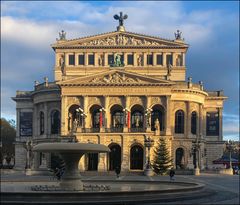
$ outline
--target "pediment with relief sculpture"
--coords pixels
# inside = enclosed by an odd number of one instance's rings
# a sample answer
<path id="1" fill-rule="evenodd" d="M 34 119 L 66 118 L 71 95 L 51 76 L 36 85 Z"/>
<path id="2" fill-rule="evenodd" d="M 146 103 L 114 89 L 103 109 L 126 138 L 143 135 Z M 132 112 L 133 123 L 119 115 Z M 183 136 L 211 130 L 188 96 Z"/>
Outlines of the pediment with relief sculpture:
<path id="1" fill-rule="evenodd" d="M 176 84 L 170 81 L 159 79 L 149 77 L 137 74 L 124 71 L 112 70 L 113 71 L 108 71 L 106 72 L 88 76 L 86 77 L 79 77 L 59 82 L 57 83 L 63 86 L 85 86 L 94 85 L 92 86 L 99 85 L 103 86 L 120 85 L 140 85 L 138 86 L 145 85 L 171 85 Z"/>
<path id="2" fill-rule="evenodd" d="M 118 46 L 137 46 L 141 47 L 143 46 L 150 47 L 148 46 L 155 47 L 188 47 L 188 45 L 183 42 L 177 42 L 173 40 L 161 39 L 163 38 L 149 36 L 141 34 L 139 34 L 128 32 L 123 32 L 115 31 L 117 32 L 112 32 L 104 34 L 82 38 L 62 41 L 52 45 L 53 48 L 57 48 L 62 47 L 66 48 L 69 47 L 100 47 L 104 47 L 109 46 L 107 47 Z"/>

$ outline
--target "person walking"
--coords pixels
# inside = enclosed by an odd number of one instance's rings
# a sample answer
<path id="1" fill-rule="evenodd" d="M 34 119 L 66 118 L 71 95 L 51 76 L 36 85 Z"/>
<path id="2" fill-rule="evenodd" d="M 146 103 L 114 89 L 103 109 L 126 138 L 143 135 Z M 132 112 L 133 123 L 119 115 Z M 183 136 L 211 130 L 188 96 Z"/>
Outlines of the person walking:
<path id="1" fill-rule="evenodd" d="M 175 172 L 172 168 L 169 173 L 170 179 L 170 181 L 174 181 L 174 178 Z"/>
<path id="2" fill-rule="evenodd" d="M 117 176 L 118 179 L 119 177 L 119 173 L 120 175 L 121 170 L 120 166 L 116 166 L 115 171 L 115 172 Z"/>

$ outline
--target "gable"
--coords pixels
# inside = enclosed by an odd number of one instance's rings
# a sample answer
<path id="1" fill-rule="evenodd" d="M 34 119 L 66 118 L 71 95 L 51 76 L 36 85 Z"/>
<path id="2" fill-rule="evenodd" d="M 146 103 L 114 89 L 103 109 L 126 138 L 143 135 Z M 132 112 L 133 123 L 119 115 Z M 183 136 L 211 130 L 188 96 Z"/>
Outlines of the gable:
<path id="1" fill-rule="evenodd" d="M 59 85 L 64 86 L 94 86 L 99 85 L 103 86 L 130 85 L 137 85 L 142 86 L 151 85 L 171 85 L 176 84 L 170 81 L 157 79 L 129 72 L 117 70 L 113 70 L 109 71 L 85 77 L 79 77 L 59 82 L 58 83 Z"/>
<path id="2" fill-rule="evenodd" d="M 168 40 L 157 37 L 150 36 L 139 34 L 129 32 L 125 32 L 115 31 L 117 32 L 112 32 L 104 34 L 82 38 L 72 40 L 68 40 L 62 41 L 52 45 L 53 48 L 64 48 L 93 47 L 122 47 L 120 46 L 129 47 L 182 47 L 188 47 L 188 45 L 183 42 L 176 41 L 172 40 Z"/>

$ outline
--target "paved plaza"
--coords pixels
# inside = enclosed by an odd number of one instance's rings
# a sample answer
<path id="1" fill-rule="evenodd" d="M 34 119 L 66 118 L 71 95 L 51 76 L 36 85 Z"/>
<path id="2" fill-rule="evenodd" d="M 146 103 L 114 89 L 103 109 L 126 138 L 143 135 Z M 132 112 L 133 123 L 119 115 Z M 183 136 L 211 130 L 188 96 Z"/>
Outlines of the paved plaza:
<path id="1" fill-rule="evenodd" d="M 206 192 L 206 195 L 200 198 L 199 197 L 195 199 L 194 194 L 193 194 L 191 199 L 184 200 L 184 199 L 173 201 L 175 202 L 160 202 L 158 201 L 137 203 L 133 202 L 128 203 L 119 201 L 117 204 L 149 204 L 153 205 L 162 204 L 239 204 L 239 175 L 235 175 L 231 176 L 229 175 L 215 174 L 211 174 L 203 173 L 199 176 L 189 175 L 175 175 L 175 182 L 195 182 L 205 184 L 204 192 Z M 104 180 L 131 181 L 169 181 L 169 176 L 156 176 L 150 177 L 138 175 L 121 175 L 118 180 L 114 174 L 97 176 L 93 174 L 91 175 L 86 175 L 82 176 L 83 181 L 87 181 L 96 180 L 96 181 L 101 180 L 106 181 Z M 38 182 L 44 182 L 52 180 L 50 176 L 25 176 L 23 173 L 9 172 L 5 170 L 1 175 L 1 182 L 10 181 L 14 182 L 21 181 L 29 182 L 33 181 Z"/>

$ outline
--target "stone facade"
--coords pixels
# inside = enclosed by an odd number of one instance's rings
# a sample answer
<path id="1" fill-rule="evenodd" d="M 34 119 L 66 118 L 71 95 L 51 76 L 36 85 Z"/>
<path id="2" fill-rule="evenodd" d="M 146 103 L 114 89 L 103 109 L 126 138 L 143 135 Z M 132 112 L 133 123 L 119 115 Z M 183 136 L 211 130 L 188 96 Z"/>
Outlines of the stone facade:
<path id="1" fill-rule="evenodd" d="M 149 137 L 154 140 L 154 147 L 160 136 L 165 138 L 174 163 L 174 167 L 183 169 L 192 168 L 196 165 L 196 153 L 198 153 L 200 169 L 211 167 L 213 160 L 219 158 L 223 151 L 222 116 L 223 102 L 226 98 L 221 91 L 209 92 L 204 89 L 202 82 L 197 84 L 193 83 L 190 77 L 186 82 L 186 71 L 185 56 L 189 45 L 180 37 L 170 40 L 120 30 L 103 34 L 70 40 L 62 38 L 52 45 L 56 57 L 54 70 L 55 74 L 55 82 L 48 82 L 47 77 L 43 83 L 35 82 L 34 91 L 18 91 L 13 99 L 16 103 L 17 118 L 16 157 L 16 169 L 24 169 L 26 162 L 25 158 L 26 152 L 24 148 L 26 141 L 31 139 L 34 144 L 52 141 L 68 140 L 74 134 L 79 142 L 88 143 L 98 143 L 106 145 L 112 150 L 112 154 L 90 154 L 83 157 L 79 164 L 80 170 L 93 170 L 104 171 L 113 170 L 116 165 L 120 165 L 123 171 L 143 171 L 146 163 L 146 148 L 143 142 Z M 47 161 L 46 167 L 51 165 L 51 156 L 47 154 L 41 155 L 35 153 L 31 165 L 33 169 L 38 170 L 43 167 L 43 160 Z M 192 150 L 193 142 L 198 139 L 200 146 L 198 152 Z M 31 117 L 27 120 L 23 120 L 26 113 L 30 113 Z M 150 158 L 153 159 L 153 149 L 151 149 Z M 155 120 L 159 119 L 159 125 Z"/>

